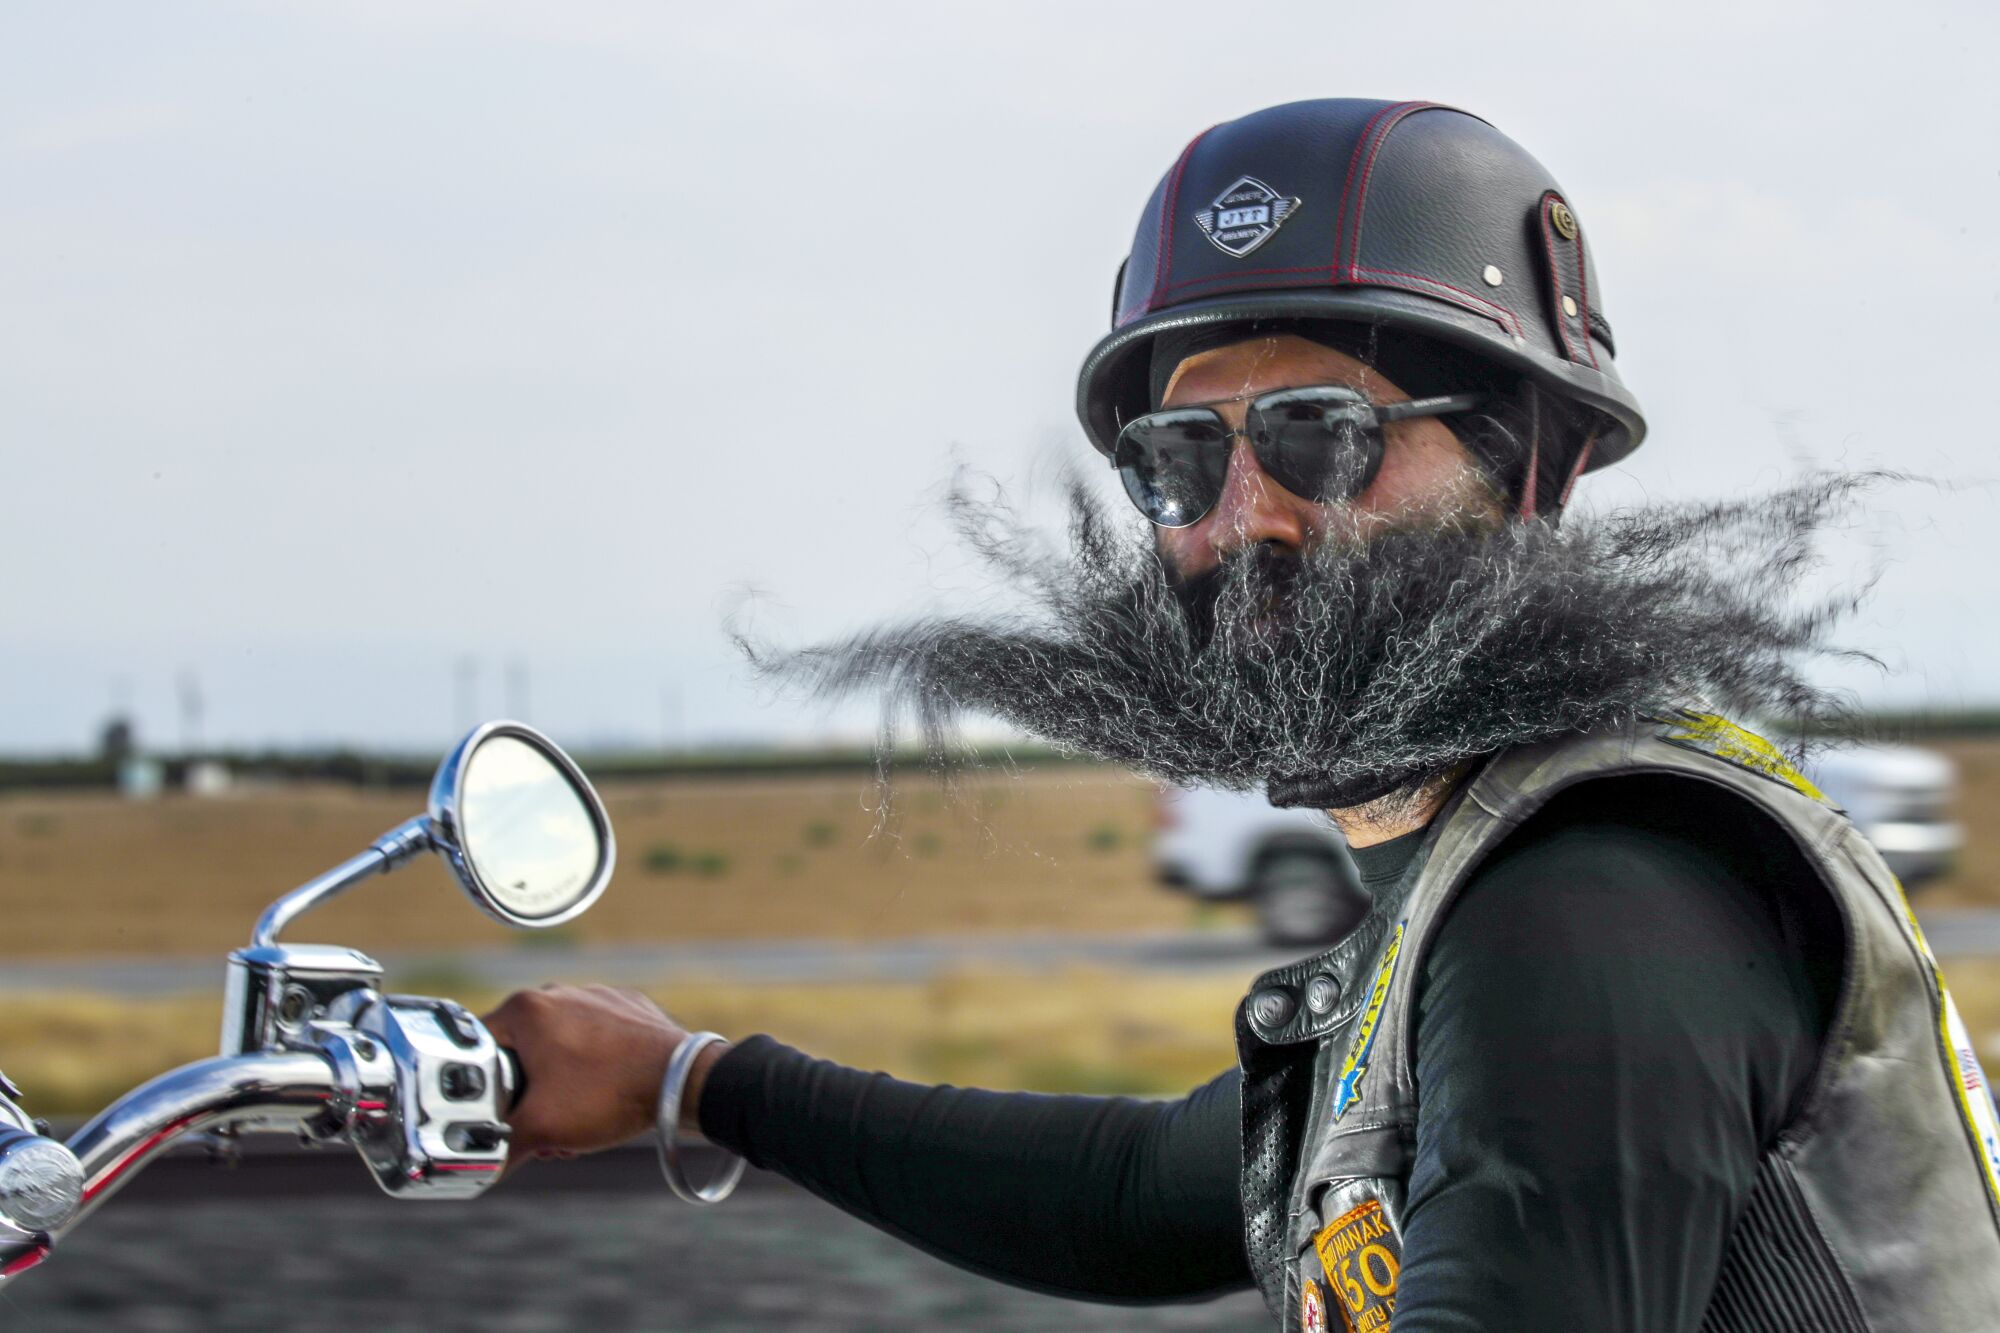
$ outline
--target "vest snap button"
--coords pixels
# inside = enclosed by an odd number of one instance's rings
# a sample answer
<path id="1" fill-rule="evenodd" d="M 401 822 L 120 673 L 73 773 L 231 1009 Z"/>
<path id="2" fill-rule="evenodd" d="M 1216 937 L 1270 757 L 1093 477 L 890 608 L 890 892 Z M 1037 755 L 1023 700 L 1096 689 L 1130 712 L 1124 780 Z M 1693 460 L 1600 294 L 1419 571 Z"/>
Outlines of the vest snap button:
<path id="1" fill-rule="evenodd" d="M 1316 1015 L 1321 1015 L 1330 1010 L 1338 997 L 1340 988 L 1336 979 L 1327 975 L 1318 975 L 1313 978 L 1307 987 L 1306 998 L 1307 1007 Z"/>
<path id="2" fill-rule="evenodd" d="M 1258 992 L 1252 999 L 1250 1013 L 1259 1026 L 1268 1029 L 1281 1029 L 1291 1018 L 1295 1011 L 1295 1000 L 1285 989 L 1273 987 Z"/>

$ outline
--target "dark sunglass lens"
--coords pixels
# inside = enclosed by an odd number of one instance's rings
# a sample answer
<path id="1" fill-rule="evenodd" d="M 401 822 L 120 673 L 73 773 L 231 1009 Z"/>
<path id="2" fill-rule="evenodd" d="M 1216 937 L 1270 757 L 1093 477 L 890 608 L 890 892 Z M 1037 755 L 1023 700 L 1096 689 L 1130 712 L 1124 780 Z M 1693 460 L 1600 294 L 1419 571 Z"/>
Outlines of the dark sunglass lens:
<path id="1" fill-rule="evenodd" d="M 1349 389 L 1322 388 L 1281 391 L 1258 399 L 1249 410 L 1248 425 L 1253 446 L 1262 470 L 1292 493 L 1308 500 L 1335 503 L 1351 500 L 1369 485 L 1381 463 L 1382 435 L 1368 401 Z"/>
<path id="2" fill-rule="evenodd" d="M 1203 409 L 1155 413 L 1131 422 L 1121 433 L 1113 456 L 1126 490 L 1136 507 L 1152 522 L 1163 527 L 1184 527 L 1199 521 L 1219 500 L 1227 470 L 1229 434 L 1216 413 Z"/>

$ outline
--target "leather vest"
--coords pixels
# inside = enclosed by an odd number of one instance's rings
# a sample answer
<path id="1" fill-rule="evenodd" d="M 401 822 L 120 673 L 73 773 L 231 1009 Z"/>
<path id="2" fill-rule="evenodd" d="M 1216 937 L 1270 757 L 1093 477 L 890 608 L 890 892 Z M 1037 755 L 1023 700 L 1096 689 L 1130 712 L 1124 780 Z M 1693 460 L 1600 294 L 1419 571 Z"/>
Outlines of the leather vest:
<path id="1" fill-rule="evenodd" d="M 1846 946 L 1839 996 L 1811 1081 L 1791 1122 L 1763 1149 L 1753 1187 L 1728 1236 L 1702 1333 L 1900 1331 L 1936 1333 L 2000 1329 L 2000 1123 L 1963 1026 L 1896 879 L 1854 826 L 1767 742 L 1714 715 L 1684 710 L 1621 730 L 1502 752 L 1462 786 L 1432 826 L 1410 870 L 1353 931 L 1320 955 L 1264 974 L 1238 1010 L 1236 1031 L 1243 1081 L 1245 1243 L 1257 1281 L 1281 1328 L 1378 1333 L 1391 1327 L 1400 1272 L 1403 1208 L 1420 1106 L 1414 1075 L 1415 988 L 1427 945 L 1458 890 L 1494 848 L 1557 793 L 1587 780 L 1641 773 L 1675 775 L 1728 790 L 1751 802 L 1795 842 L 1840 911 Z"/>

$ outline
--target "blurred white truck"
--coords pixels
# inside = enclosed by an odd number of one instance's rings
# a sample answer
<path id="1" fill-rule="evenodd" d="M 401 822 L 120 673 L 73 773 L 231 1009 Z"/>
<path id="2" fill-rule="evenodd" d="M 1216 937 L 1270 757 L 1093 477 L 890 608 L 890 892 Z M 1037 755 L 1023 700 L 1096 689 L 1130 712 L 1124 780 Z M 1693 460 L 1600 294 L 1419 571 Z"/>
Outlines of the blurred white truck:
<path id="1" fill-rule="evenodd" d="M 1154 860 L 1162 882 L 1206 901 L 1247 900 L 1254 904 L 1266 939 L 1287 946 L 1321 942 L 1348 926 L 1366 901 L 1344 841 L 1321 811 L 1272 808 L 1261 794 L 1167 787 L 1159 795 Z M 1906 746 L 1858 745 L 1823 750 L 1807 767 L 1808 777 L 1859 826 L 1907 888 L 1915 888 L 1948 870 L 1962 842 L 1962 831 L 1951 815 L 1957 776 L 1950 761 L 1938 753 Z"/>

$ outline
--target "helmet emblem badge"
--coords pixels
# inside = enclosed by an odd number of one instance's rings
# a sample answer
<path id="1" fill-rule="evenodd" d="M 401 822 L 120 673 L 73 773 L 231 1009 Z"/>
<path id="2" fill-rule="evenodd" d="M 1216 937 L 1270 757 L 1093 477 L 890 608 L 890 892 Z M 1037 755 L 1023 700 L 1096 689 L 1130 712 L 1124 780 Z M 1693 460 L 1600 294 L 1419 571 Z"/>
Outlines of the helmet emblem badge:
<path id="1" fill-rule="evenodd" d="M 1257 178 L 1245 174 L 1225 189 L 1205 208 L 1194 214 L 1194 220 L 1209 240 L 1226 253 L 1240 259 L 1260 247 L 1302 203 L 1298 197 L 1285 197 Z"/>

